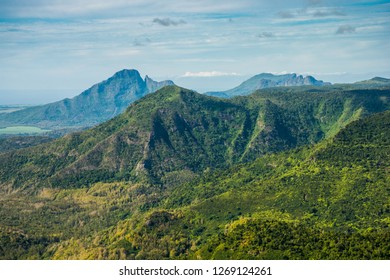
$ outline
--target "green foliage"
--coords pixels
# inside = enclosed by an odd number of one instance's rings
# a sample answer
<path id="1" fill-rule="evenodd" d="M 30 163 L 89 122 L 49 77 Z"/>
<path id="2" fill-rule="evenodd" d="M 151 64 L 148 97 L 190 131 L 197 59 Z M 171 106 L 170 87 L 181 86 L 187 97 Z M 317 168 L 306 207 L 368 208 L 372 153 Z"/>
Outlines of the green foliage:
<path id="1" fill-rule="evenodd" d="M 40 134 L 50 131 L 51 130 L 40 129 L 42 128 L 31 126 L 9 126 L 11 127 L 1 128 L 0 131 L 0 135 L 23 135 L 23 134 L 27 135 Z"/>
<path id="2" fill-rule="evenodd" d="M 0 138 L 0 153 L 2 153 L 29 147 L 34 146 L 51 141 L 53 139 L 49 137 L 45 136 L 14 136 L 12 137 L 6 137 Z"/>
<path id="3" fill-rule="evenodd" d="M 329 92 L 325 89 L 301 92 L 295 89 L 260 91 L 251 96 L 225 100 L 207 97 L 176 87 L 167 87 L 134 103 L 125 113 L 91 130 L 70 135 L 43 145 L 6 153 L 0 155 L 1 196 L 0 201 L 0 256 L 5 259 L 272 259 L 388 259 L 390 254 L 389 242 L 390 208 L 389 193 L 390 111 L 371 115 L 387 108 L 388 90 L 361 90 Z"/>
<path id="4" fill-rule="evenodd" d="M 376 259 L 388 259 L 390 256 L 390 232 L 371 232 L 363 234 L 357 233 L 353 234 L 346 232 L 327 230 L 320 230 L 304 223 L 299 223 L 280 221 L 272 221 L 257 219 L 243 219 L 234 222 L 227 227 L 224 234 L 220 234 L 217 238 L 212 239 L 196 253 L 206 259 L 291 259 L 295 260 L 304 259 L 365 259 L 369 260 Z"/>
<path id="5" fill-rule="evenodd" d="M 341 87 L 272 89 L 259 91 L 253 95 L 226 100 L 204 96 L 178 87 L 168 86 L 135 102 L 122 114 L 107 122 L 87 131 L 74 133 L 45 145 L 0 155 L 0 187 L 5 188 L 25 188 L 32 189 L 45 187 L 66 188 L 86 187 L 96 182 L 109 182 L 127 180 L 163 184 L 162 178 L 170 173 L 185 170 L 195 173 L 200 173 L 208 169 L 226 168 L 235 164 L 247 162 L 270 153 L 274 153 L 317 142 L 334 134 L 349 123 L 371 113 L 388 109 L 389 90 L 384 89 L 356 90 L 346 90 Z"/>

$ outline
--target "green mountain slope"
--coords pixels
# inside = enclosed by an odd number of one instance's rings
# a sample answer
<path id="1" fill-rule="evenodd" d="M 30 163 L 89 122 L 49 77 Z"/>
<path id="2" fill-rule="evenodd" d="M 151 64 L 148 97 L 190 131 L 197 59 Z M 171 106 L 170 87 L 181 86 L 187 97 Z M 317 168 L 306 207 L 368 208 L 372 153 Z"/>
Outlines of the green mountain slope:
<path id="1" fill-rule="evenodd" d="M 390 110 L 350 124 L 333 138 L 315 145 L 288 152 L 264 156 L 253 162 L 235 166 L 229 169 L 205 174 L 199 179 L 162 189 L 151 187 L 145 188 L 141 185 L 128 182 L 98 183 L 85 190 L 81 189 L 65 190 L 45 189 L 34 196 L 10 194 L 7 200 L 2 199 L 0 215 L 3 224 L 0 230 L 0 251 L 5 258 L 112 259 L 177 259 L 189 258 L 202 259 L 388 259 L 390 255 L 390 202 L 389 198 Z M 161 197 L 160 201 L 154 205 L 150 203 Z"/>
<path id="2" fill-rule="evenodd" d="M 252 205 L 252 209 L 247 214 L 242 210 L 242 217 L 226 225 L 225 232 L 206 244 L 198 253 L 207 258 L 282 258 L 347 259 L 354 258 L 371 259 L 379 258 L 388 259 L 390 255 L 389 241 L 390 237 L 389 225 L 390 221 L 390 175 L 389 170 L 390 156 L 390 111 L 353 123 L 336 135 L 334 139 L 312 148 L 288 155 L 285 163 L 280 162 L 276 156 L 275 169 L 279 169 L 269 178 L 254 178 L 251 170 L 261 167 L 262 159 L 226 178 L 217 178 L 216 186 L 228 181 L 251 181 L 238 188 L 227 190 L 221 195 L 215 197 L 213 203 L 224 204 L 230 192 L 239 201 L 246 198 L 246 204 Z M 198 208 L 209 209 L 204 204 Z M 213 215 L 209 212 L 205 216 Z"/>
<path id="3" fill-rule="evenodd" d="M 95 182 L 109 182 L 117 180 L 145 180 L 150 183 L 162 183 L 170 173 L 183 171 L 184 178 L 190 173 L 197 173 L 210 168 L 221 168 L 236 163 L 249 161 L 263 155 L 317 142 L 327 136 L 335 134 L 338 130 L 359 117 L 389 108 L 389 90 L 325 91 L 273 90 L 261 91 L 253 95 L 229 100 L 222 100 L 201 95 L 194 92 L 176 87 L 166 87 L 134 103 L 121 115 L 91 130 L 72 134 L 48 144 L 21 151 L 7 153 L 0 156 L 0 188 L 4 189 L 44 187 L 69 188 L 87 186 Z"/>
<path id="4" fill-rule="evenodd" d="M 238 166 L 168 190 L 164 200 L 156 209 L 120 222 L 116 226 L 87 238 L 82 238 L 53 247 L 54 258 L 101 258 L 104 254 L 109 258 L 138 258 L 142 259 L 179 258 L 212 259 L 388 259 L 390 255 L 390 202 L 389 197 L 390 176 L 389 171 L 390 137 L 390 111 L 362 120 L 356 121 L 340 132 L 335 138 L 314 146 L 291 152 L 267 156 L 248 164 Z M 340 156 L 340 151 L 350 157 Z M 362 146 L 370 147 L 361 151 Z"/>
<path id="5" fill-rule="evenodd" d="M 167 85 L 173 85 L 171 81 L 156 82 L 147 76 L 144 81 L 137 70 L 123 70 L 116 73 L 110 78 L 93 86 L 79 95 L 71 99 L 66 99 L 56 102 L 40 106 L 36 106 L 10 113 L 0 115 L 0 126 L 25 125 L 31 125 L 51 129 L 89 127 L 103 122 L 121 113 L 133 102 L 138 99 Z"/>
<path id="6" fill-rule="evenodd" d="M 6 137 L 0 138 L 0 153 L 8 152 L 11 151 L 23 148 L 34 146 L 51 141 L 54 139 L 47 136 L 15 136 L 13 137 Z"/>
<path id="7" fill-rule="evenodd" d="M 349 90 L 339 86 L 326 88 L 292 88 L 263 90 L 249 96 L 225 100 L 205 96 L 177 87 L 166 87 L 135 102 L 124 113 L 105 123 L 87 131 L 72 134 L 45 144 L 0 155 L 0 256 L 5 259 L 16 258 L 146 259 L 183 258 L 277 258 L 303 259 L 376 258 L 389 258 L 389 123 L 389 111 L 371 116 L 374 112 L 389 110 L 389 89 Z M 299 150 L 287 151 L 297 146 Z"/>

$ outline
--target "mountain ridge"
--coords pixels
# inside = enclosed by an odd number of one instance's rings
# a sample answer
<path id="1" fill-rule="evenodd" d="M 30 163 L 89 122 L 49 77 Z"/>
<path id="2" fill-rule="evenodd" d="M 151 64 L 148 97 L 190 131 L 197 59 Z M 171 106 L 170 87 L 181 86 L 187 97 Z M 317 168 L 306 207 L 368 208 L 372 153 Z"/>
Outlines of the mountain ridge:
<path id="1" fill-rule="evenodd" d="M 390 79 L 389 79 L 382 77 L 373 77 L 375 78 L 370 78 L 372 79 L 357 82 L 354 84 L 361 84 L 378 85 L 390 85 Z"/>
<path id="2" fill-rule="evenodd" d="M 0 123 L 4 126 L 9 126 L 15 124 L 31 125 L 43 128 L 55 129 L 66 128 L 70 127 L 75 128 L 89 127 L 98 124 L 111 118 L 123 112 L 131 103 L 147 94 L 167 85 L 173 85 L 173 81 L 168 81 L 157 82 L 153 80 L 147 75 L 143 80 L 138 71 L 133 69 L 124 69 L 117 72 L 108 79 L 94 85 L 77 96 L 70 99 L 68 98 L 55 102 L 44 105 L 31 107 L 11 113 L 0 115 Z"/>
<path id="3" fill-rule="evenodd" d="M 93 126 L 101 123 L 121 113 L 133 102 L 148 94 L 168 85 L 175 85 L 172 81 L 168 80 L 160 82 L 154 81 L 147 74 L 143 80 L 138 71 L 134 69 L 123 69 L 104 81 L 94 85 L 77 96 L 69 98 L 43 105 L 35 106 L 14 112 L 0 114 L 0 126 L 5 127 L 19 125 L 28 125 L 53 130 L 52 135 L 56 136 L 65 134 L 66 132 L 78 130 Z M 250 94 L 259 89 L 263 89 L 273 87 L 285 87 L 306 85 L 315 87 L 330 86 L 330 83 L 325 82 L 318 80 L 311 76 L 305 76 L 294 74 L 275 75 L 270 73 L 264 73 L 256 75 L 245 81 L 235 88 L 225 91 L 211 92 L 206 92 L 205 95 L 228 98 Z M 372 79 L 352 84 L 344 84 L 343 87 L 370 88 L 374 88 L 378 86 L 385 86 L 390 84 L 388 79 L 377 77 Z"/>
<path id="4" fill-rule="evenodd" d="M 389 129 L 390 111 L 384 111 L 350 123 L 332 138 L 316 144 L 285 152 L 265 156 L 248 163 L 234 165 L 227 169 L 204 173 L 199 178 L 189 177 L 182 181 L 162 187 L 120 180 L 106 183 L 98 182 L 86 188 L 78 189 L 44 188 L 32 194 L 13 191 L 1 197 L 0 202 L 0 258 L 7 259 L 222 259 L 388 259 L 390 255 L 389 212 L 388 199 L 389 171 Z M 169 182 L 177 181 L 175 172 Z M 175 93 L 167 98 L 178 97 Z"/>
<path id="5" fill-rule="evenodd" d="M 86 186 L 99 181 L 124 180 L 138 180 L 142 178 L 149 182 L 160 184 L 168 174 L 183 170 L 196 174 L 208 168 L 223 168 L 235 163 L 250 161 L 269 153 L 277 152 L 317 142 L 336 133 L 343 127 L 352 121 L 373 113 L 389 109 L 389 90 L 350 90 L 342 91 L 338 88 L 331 90 L 313 91 L 309 87 L 305 92 L 298 88 L 290 88 L 286 91 L 275 88 L 258 91 L 251 95 L 229 99 L 210 97 L 175 86 L 168 86 L 131 104 L 123 113 L 108 121 L 84 132 L 74 133 L 44 145 L 0 155 L 0 178 L 2 190 L 29 186 L 75 188 Z"/>
<path id="6" fill-rule="evenodd" d="M 298 75 L 294 73 L 290 74 L 276 75 L 269 73 L 262 73 L 254 76 L 243 82 L 236 87 L 229 90 L 223 91 L 213 92 L 209 92 L 203 93 L 207 95 L 221 97 L 226 98 L 230 98 L 236 96 L 247 95 L 257 90 L 266 88 L 275 87 L 300 86 L 306 85 L 309 86 L 318 86 L 331 85 L 331 83 L 325 82 L 318 80 L 311 76 L 306 76 Z"/>

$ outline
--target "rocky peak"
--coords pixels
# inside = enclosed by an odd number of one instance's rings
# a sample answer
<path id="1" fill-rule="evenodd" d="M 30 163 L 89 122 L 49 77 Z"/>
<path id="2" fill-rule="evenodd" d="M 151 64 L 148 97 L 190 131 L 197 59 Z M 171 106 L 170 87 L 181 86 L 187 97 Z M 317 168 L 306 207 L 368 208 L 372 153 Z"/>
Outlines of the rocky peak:
<path id="1" fill-rule="evenodd" d="M 132 78 L 141 79 L 140 73 L 137 70 L 133 69 L 124 69 L 122 70 L 117 72 L 111 77 L 114 78 L 119 78 L 123 79 Z"/>
<path id="2" fill-rule="evenodd" d="M 145 77 L 145 84 L 148 91 L 149 92 L 153 92 L 165 86 L 170 85 L 174 85 L 174 84 L 171 80 L 167 80 L 159 82 L 157 82 L 152 79 L 147 75 Z"/>
<path id="3" fill-rule="evenodd" d="M 262 73 L 252 77 L 233 89 L 221 92 L 210 92 L 205 95 L 210 95 L 222 97 L 231 97 L 241 95 L 247 95 L 259 89 L 274 87 L 293 86 L 311 85 L 316 86 L 328 85 L 331 83 L 326 83 L 311 76 L 306 76 L 298 75 L 294 73 L 279 75 L 275 75 L 271 73 Z"/>

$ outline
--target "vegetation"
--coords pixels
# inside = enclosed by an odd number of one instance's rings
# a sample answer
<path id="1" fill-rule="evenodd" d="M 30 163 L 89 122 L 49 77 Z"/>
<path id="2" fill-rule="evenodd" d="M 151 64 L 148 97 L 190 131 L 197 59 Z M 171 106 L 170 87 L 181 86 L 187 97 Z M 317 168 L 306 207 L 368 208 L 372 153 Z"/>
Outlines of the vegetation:
<path id="1" fill-rule="evenodd" d="M 186 170 L 193 173 L 199 173 L 208 169 L 229 167 L 234 164 L 248 162 L 266 154 L 273 153 L 317 142 L 333 135 L 352 121 L 371 114 L 389 109 L 389 90 L 352 90 L 313 88 L 301 91 L 297 88 L 275 89 L 260 91 L 250 96 L 224 100 L 205 96 L 177 87 L 169 86 L 134 103 L 123 114 L 90 130 L 72 134 L 43 146 L 38 146 L 27 150 L 11 152 L 0 156 L 0 185 L 9 188 L 27 188 L 31 189 L 47 187 L 60 188 L 72 188 L 87 187 L 96 182 L 135 181 L 161 185 L 163 178 L 171 173 Z"/>
<path id="2" fill-rule="evenodd" d="M 37 127 L 31 126 L 10 126 L 12 127 L 1 128 L 0 131 L 0 135 L 5 134 L 11 135 L 11 134 L 15 135 L 28 134 L 38 134 L 46 132 L 50 131 L 49 130 L 45 130 Z"/>
<path id="3" fill-rule="evenodd" d="M 0 153 L 8 152 L 11 151 L 23 148 L 34 146 L 51 141 L 54 139 L 47 136 L 13 136 L 11 137 L 6 137 L 0 138 Z"/>
<path id="4" fill-rule="evenodd" d="M 42 145 L 0 155 L 0 177 L 2 195 L 0 199 L 0 257 L 4 259 L 390 259 L 390 202 L 389 198 L 390 174 L 390 118 L 388 89 L 349 90 L 341 88 L 301 89 L 296 88 L 263 90 L 249 96 L 225 100 L 203 96 L 177 87 L 167 87 L 136 102 L 121 115 L 88 131 L 75 133 Z"/>

